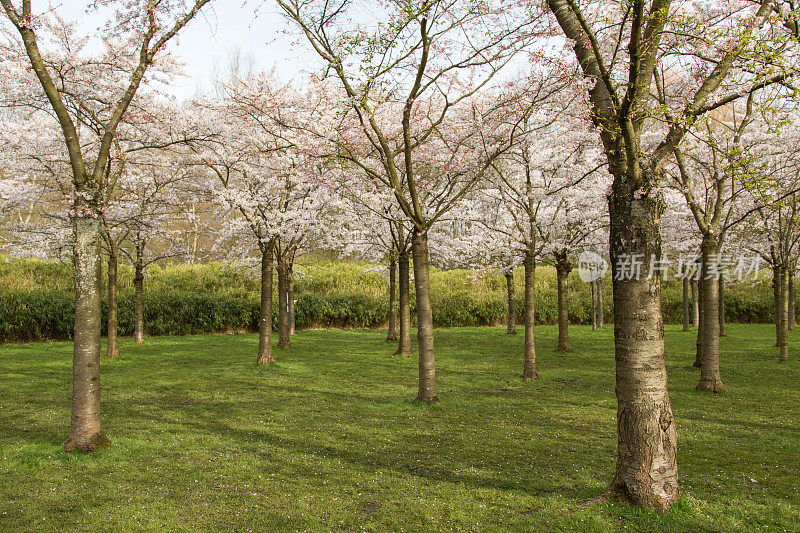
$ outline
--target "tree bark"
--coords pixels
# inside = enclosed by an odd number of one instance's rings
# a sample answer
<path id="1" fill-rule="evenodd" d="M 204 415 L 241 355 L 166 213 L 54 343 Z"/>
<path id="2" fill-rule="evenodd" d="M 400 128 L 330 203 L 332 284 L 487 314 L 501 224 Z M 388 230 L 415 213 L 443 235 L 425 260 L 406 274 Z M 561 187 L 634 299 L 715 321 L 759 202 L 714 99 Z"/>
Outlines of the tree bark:
<path id="1" fill-rule="evenodd" d="M 697 386 L 697 390 L 719 393 L 723 392 L 724 388 L 721 378 L 719 364 L 719 335 L 720 331 L 719 310 L 719 281 L 712 266 L 717 264 L 718 248 L 716 239 L 712 237 L 704 237 L 702 245 L 702 260 L 700 288 L 701 314 L 701 327 L 698 332 L 699 343 L 699 358 L 701 373 L 700 380 Z"/>
<path id="2" fill-rule="evenodd" d="M 683 289 L 682 297 L 683 323 L 683 331 L 689 331 L 691 326 L 690 318 L 689 287 L 690 283 L 688 278 L 684 272 L 684 276 L 682 281 Z"/>
<path id="3" fill-rule="evenodd" d="M 258 365 L 270 364 L 275 362 L 271 341 L 272 337 L 273 295 L 273 246 L 271 242 L 263 246 L 262 252 L 261 273 L 261 302 L 259 321 L 259 345 L 257 361 Z"/>
<path id="4" fill-rule="evenodd" d="M 507 334 L 512 335 L 517 334 L 516 327 L 516 314 L 515 291 L 513 270 L 510 269 L 505 275 L 507 288 Z"/>
<path id="5" fill-rule="evenodd" d="M 569 262 L 566 251 L 563 252 L 555 252 L 557 279 L 558 324 L 558 341 L 557 352 L 562 353 L 570 350 L 569 333 L 568 298 L 568 289 L 567 280 L 573 265 Z"/>
<path id="6" fill-rule="evenodd" d="M 66 451 L 78 450 L 85 453 L 92 452 L 110 445 L 110 441 L 102 431 L 100 420 L 100 385 L 99 372 L 101 341 L 101 299 L 99 277 L 100 259 L 100 226 L 98 218 L 74 218 L 75 246 L 74 250 L 75 264 L 75 312 L 73 366 L 73 383 L 70 430 L 68 438 L 64 444 Z"/>
<path id="7" fill-rule="evenodd" d="M 278 326 L 279 324 L 279 335 L 278 346 L 284 348 L 290 347 L 288 320 L 288 311 L 287 306 L 288 286 L 287 265 L 285 259 L 280 257 L 277 262 L 278 281 L 279 317 Z"/>
<path id="8" fill-rule="evenodd" d="M 704 336 L 705 322 L 704 324 L 705 315 L 704 310 L 705 308 L 703 283 L 702 279 L 695 282 L 697 287 L 697 299 L 696 297 L 697 319 L 696 357 L 693 366 L 697 368 L 702 368 L 703 347 L 702 347 Z"/>
<path id="9" fill-rule="evenodd" d="M 603 329 L 604 325 L 604 308 L 602 286 L 602 277 L 596 281 L 597 287 L 598 311 L 598 327 Z"/>
<path id="10" fill-rule="evenodd" d="M 134 268 L 134 341 L 137 346 L 143 344 L 144 332 L 143 305 L 143 283 L 144 279 L 143 272 L 143 267 L 141 261 L 137 258 Z"/>
<path id="11" fill-rule="evenodd" d="M 293 263 L 289 263 L 287 266 L 287 310 L 288 332 L 288 336 L 294 336 L 296 332 L 295 327 L 295 303 L 294 286 Z"/>
<path id="12" fill-rule="evenodd" d="M 700 319 L 698 291 L 698 284 L 697 280 L 691 280 L 690 285 L 691 285 L 692 315 L 692 326 L 698 329 Z"/>
<path id="13" fill-rule="evenodd" d="M 118 261 L 117 252 L 113 245 L 109 249 L 108 272 L 108 305 L 107 328 L 107 349 L 106 356 L 113 359 L 119 355 L 118 334 Z"/>
<path id="14" fill-rule="evenodd" d="M 792 331 L 796 323 L 795 300 L 794 276 L 792 268 L 787 273 L 787 290 L 788 326 L 788 330 Z"/>
<path id="15" fill-rule="evenodd" d="M 393 252 L 390 257 L 389 274 L 389 306 L 387 335 L 386 342 L 392 342 L 397 341 L 397 299 L 396 295 L 397 289 L 397 259 Z"/>
<path id="16" fill-rule="evenodd" d="M 597 324 L 598 310 L 596 294 L 596 285 L 594 281 L 590 282 L 590 287 L 592 306 L 592 330 L 595 331 L 597 330 Z"/>
<path id="17" fill-rule="evenodd" d="M 535 258 L 532 252 L 527 252 L 524 263 L 525 273 L 525 319 L 524 323 L 525 329 L 524 360 L 522 378 L 524 380 L 533 380 L 538 379 L 538 374 L 536 368 L 535 329 Z"/>
<path id="18" fill-rule="evenodd" d="M 778 286 L 778 305 L 779 309 L 778 332 L 777 342 L 779 351 L 779 361 L 784 362 L 788 361 L 788 324 L 789 320 L 788 311 L 788 272 L 785 266 L 779 267 Z"/>
<path id="19" fill-rule="evenodd" d="M 661 280 L 658 275 L 650 278 L 617 276 L 620 261 L 635 257 L 661 257 L 660 217 L 664 209 L 664 200 L 657 196 L 651 197 L 647 189 L 633 191 L 626 175 L 616 176 L 609 202 L 611 263 L 615 271 L 613 279 L 615 346 L 618 446 L 616 474 L 606 494 L 640 506 L 666 511 L 679 497 L 677 462 L 677 432 L 667 386 L 661 304 Z"/>
<path id="20" fill-rule="evenodd" d="M 399 326 L 399 345 L 395 355 L 409 356 L 412 352 L 411 335 L 410 287 L 410 264 L 408 251 L 404 251 L 399 256 L 398 262 L 399 276 L 399 313 L 400 317 Z"/>
<path id="21" fill-rule="evenodd" d="M 412 239 L 413 269 L 414 267 L 417 314 L 417 321 L 419 357 L 419 389 L 416 401 L 428 403 L 434 403 L 439 401 L 436 391 L 435 378 L 434 343 L 432 309 L 430 297 L 428 236 L 427 232 L 420 232 L 415 229 Z"/>
<path id="22" fill-rule="evenodd" d="M 722 273 L 720 273 L 719 284 L 719 337 L 727 337 L 726 328 L 726 317 L 725 294 L 725 288 L 724 277 Z"/>
<path id="23" fill-rule="evenodd" d="M 780 284 L 780 268 L 773 264 L 773 275 L 772 280 L 773 296 L 774 318 L 776 341 L 775 347 L 780 347 L 781 327 L 781 319 Z"/>

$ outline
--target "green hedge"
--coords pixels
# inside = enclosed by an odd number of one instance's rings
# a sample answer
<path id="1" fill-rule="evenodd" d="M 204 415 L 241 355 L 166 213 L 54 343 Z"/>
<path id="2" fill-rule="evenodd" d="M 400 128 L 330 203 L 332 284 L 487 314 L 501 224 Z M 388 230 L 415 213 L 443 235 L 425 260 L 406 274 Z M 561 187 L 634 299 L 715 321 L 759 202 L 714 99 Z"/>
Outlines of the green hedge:
<path id="1" fill-rule="evenodd" d="M 193 266 L 178 264 L 154 265 L 149 268 L 145 284 L 144 316 L 148 335 L 182 335 L 218 332 L 257 332 L 259 310 L 258 279 L 254 271 L 213 263 Z M 386 278 L 365 263 L 310 258 L 295 267 L 301 274 L 296 285 L 296 325 L 298 329 L 323 328 L 376 328 L 385 326 L 388 310 Z M 69 339 L 72 335 L 74 304 L 71 288 L 72 267 L 68 264 L 31 260 L 0 262 L 0 342 L 20 342 Z M 441 271 L 434 269 L 430 272 L 435 327 L 503 325 L 506 315 L 506 285 L 503 276 L 477 273 L 466 270 Z M 726 291 L 727 316 L 730 322 L 767 323 L 773 321 L 772 292 L 768 279 L 732 285 Z M 555 274 L 552 268 L 538 267 L 536 286 L 536 321 L 540 324 L 551 324 L 557 321 Z M 573 273 L 570 278 L 569 312 L 571 323 L 591 323 L 590 288 Z M 124 266 L 120 272 L 119 331 L 124 337 L 133 332 L 133 294 L 130 269 Z M 663 283 L 662 298 L 666 323 L 680 323 L 682 315 L 682 287 L 679 281 Z M 515 272 L 517 320 L 521 323 L 524 312 L 522 271 Z M 611 282 L 607 279 L 603 286 L 606 322 L 612 322 Z M 277 310 L 273 310 L 273 322 L 277 325 Z M 412 322 L 415 300 L 412 287 Z M 107 305 L 103 302 L 104 325 Z"/>
<path id="2" fill-rule="evenodd" d="M 49 292 L 17 293 L 0 293 L 0 342 L 23 342 L 47 340 L 62 340 L 71 338 L 74 319 L 74 297 L 72 293 L 64 291 L 53 291 Z"/>
<path id="3" fill-rule="evenodd" d="M 303 294 L 298 296 L 295 308 L 295 323 L 297 329 L 324 328 L 375 328 L 380 326 L 385 322 L 388 315 L 388 302 L 364 295 L 357 294 L 351 295 L 342 295 L 322 296 L 314 294 Z"/>

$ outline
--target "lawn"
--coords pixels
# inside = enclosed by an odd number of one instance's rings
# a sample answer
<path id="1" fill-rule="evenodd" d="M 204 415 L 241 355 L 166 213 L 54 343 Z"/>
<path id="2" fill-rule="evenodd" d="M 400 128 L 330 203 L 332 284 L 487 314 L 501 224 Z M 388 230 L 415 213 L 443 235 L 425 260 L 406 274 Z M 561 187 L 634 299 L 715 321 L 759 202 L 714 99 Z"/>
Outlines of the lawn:
<path id="1" fill-rule="evenodd" d="M 537 327 L 539 381 L 530 384 L 520 381 L 522 335 L 507 336 L 501 328 L 436 330 L 437 380 L 441 403 L 433 407 L 411 403 L 416 393 L 416 357 L 394 359 L 381 331 L 302 331 L 287 350 L 276 350 L 277 364 L 268 368 L 255 367 L 255 335 L 151 338 L 140 348 L 123 339 L 121 359 L 102 362 L 103 422 L 114 446 L 93 455 L 68 454 L 60 447 L 68 432 L 72 345 L 63 343 L 0 346 L 0 531 L 65 530 L 442 531 L 681 531 L 800 531 L 800 393 L 800 342 L 791 342 L 789 364 L 778 365 L 773 327 L 732 325 L 722 343 L 724 396 L 695 392 L 694 335 L 668 326 L 666 336 L 670 389 L 678 424 L 682 500 L 666 516 L 614 505 L 586 506 L 581 502 L 601 492 L 614 471 L 616 443 L 612 327 L 596 333 L 585 327 L 571 328 L 573 352 L 555 356 L 556 328 Z"/>

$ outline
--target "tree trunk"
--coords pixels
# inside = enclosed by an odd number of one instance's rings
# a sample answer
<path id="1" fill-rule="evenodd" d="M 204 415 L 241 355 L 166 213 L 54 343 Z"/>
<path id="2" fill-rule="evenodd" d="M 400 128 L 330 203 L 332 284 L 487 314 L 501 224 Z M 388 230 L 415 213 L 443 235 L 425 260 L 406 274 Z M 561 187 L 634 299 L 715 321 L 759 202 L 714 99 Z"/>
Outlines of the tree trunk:
<path id="1" fill-rule="evenodd" d="M 683 309 L 683 331 L 689 331 L 691 326 L 690 319 L 689 287 L 690 283 L 688 277 L 687 278 L 685 273 L 682 281 L 683 287 L 682 299 Z"/>
<path id="2" fill-rule="evenodd" d="M 690 284 L 691 286 L 692 312 L 692 326 L 698 329 L 700 318 L 699 308 L 698 289 L 698 284 L 697 280 L 691 280 Z"/>
<path id="3" fill-rule="evenodd" d="M 727 337 L 726 328 L 726 317 L 725 294 L 725 288 L 724 277 L 722 273 L 720 273 L 719 284 L 719 337 Z"/>
<path id="4" fill-rule="evenodd" d="M 592 330 L 595 331 L 597 330 L 597 322 L 598 310 L 596 294 L 596 285 L 594 281 L 590 282 L 590 287 L 592 306 Z"/>
<path id="5" fill-rule="evenodd" d="M 507 289 L 507 334 L 512 335 L 517 334 L 516 327 L 516 311 L 515 294 L 513 270 L 509 270 L 505 274 Z"/>
<path id="6" fill-rule="evenodd" d="M 791 268 L 787 273 L 787 290 L 788 326 L 788 330 L 792 331 L 796 323 L 795 302 L 794 275 Z"/>
<path id="7" fill-rule="evenodd" d="M 782 362 L 788 361 L 788 324 L 789 320 L 788 311 L 788 270 L 784 267 L 780 267 L 778 281 L 778 303 L 779 307 L 778 334 L 777 340 L 779 352 L 779 361 Z"/>
<path id="8" fill-rule="evenodd" d="M 386 341 L 389 342 L 397 341 L 397 304 L 396 302 L 397 282 L 396 278 L 397 274 L 397 260 L 393 252 L 390 257 L 389 274 L 389 306 L 387 336 Z"/>
<path id="9" fill-rule="evenodd" d="M 293 267 L 293 263 L 289 263 L 287 269 L 287 310 L 288 332 L 288 336 L 294 336 L 296 332 L 295 325 L 295 305 L 294 286 Z"/>
<path id="10" fill-rule="evenodd" d="M 118 261 L 116 249 L 112 245 L 109 250 L 108 271 L 108 305 L 107 328 L 107 349 L 106 356 L 113 359 L 119 355 L 118 336 Z"/>
<path id="11" fill-rule="evenodd" d="M 276 362 L 275 361 L 272 350 L 271 339 L 272 339 L 273 293 L 273 246 L 271 242 L 263 246 L 262 252 L 261 275 L 261 302 L 259 321 L 259 345 L 257 361 L 258 366 Z"/>
<path id="12" fill-rule="evenodd" d="M 138 258 L 134 266 L 134 341 L 137 346 L 143 344 L 144 330 L 143 307 L 143 283 L 144 279 L 143 272 L 143 266 Z"/>
<path id="13" fill-rule="evenodd" d="M 100 379 L 99 372 L 101 341 L 101 300 L 99 267 L 100 269 L 100 224 L 98 218 L 74 218 L 75 245 L 74 250 L 75 272 L 75 312 L 73 366 L 73 382 L 70 429 L 68 438 L 64 444 L 66 451 L 78 450 L 85 453 L 92 452 L 110 445 L 110 441 L 102 432 L 100 420 Z"/>
<path id="14" fill-rule="evenodd" d="M 603 329 L 604 325 L 604 308 L 602 286 L 602 277 L 596 281 L 597 287 L 598 311 L 598 327 Z"/>
<path id="15" fill-rule="evenodd" d="M 412 352 L 411 335 L 410 286 L 410 265 L 408 251 L 404 251 L 399 256 L 398 264 L 399 270 L 399 313 L 400 317 L 399 340 L 399 346 L 394 355 L 409 356 Z"/>
<path id="16" fill-rule="evenodd" d="M 615 346 L 618 446 L 617 465 L 614 479 L 606 495 L 640 506 L 666 511 L 679 497 L 677 465 L 677 433 L 667 385 L 661 305 L 661 280 L 658 275 L 646 280 L 644 276 L 620 276 L 619 263 L 634 257 L 661 258 L 660 217 L 664 209 L 663 198 L 650 196 L 645 189 L 631 191 L 627 175 L 616 176 L 609 202 L 611 264 L 615 271 L 613 278 Z"/>
<path id="17" fill-rule="evenodd" d="M 570 350 L 569 334 L 568 299 L 568 292 L 567 279 L 572 267 L 567 257 L 567 252 L 555 252 L 556 262 L 557 282 L 558 322 L 558 341 L 557 352 L 562 353 Z"/>
<path id="18" fill-rule="evenodd" d="M 288 296 L 288 286 L 287 265 L 285 259 L 281 257 L 277 261 L 278 281 L 279 317 L 279 334 L 278 347 L 286 348 L 290 346 L 288 320 L 288 308 L 287 304 Z"/>
<path id="19" fill-rule="evenodd" d="M 701 313 L 701 327 L 697 335 L 701 340 L 699 347 L 700 351 L 699 355 L 701 374 L 697 390 L 719 393 L 723 392 L 724 388 L 721 378 L 719 364 L 719 335 L 720 331 L 719 308 L 719 281 L 712 266 L 717 264 L 718 247 L 716 239 L 709 237 L 705 237 L 702 244 L 702 263 L 700 287 Z"/>
<path id="20" fill-rule="evenodd" d="M 697 290 L 696 306 L 697 310 L 697 327 L 696 350 L 696 357 L 693 366 L 697 368 L 702 368 L 703 347 L 702 347 L 704 336 L 705 322 L 704 324 L 705 315 L 704 311 L 705 307 L 704 296 L 703 283 L 702 279 L 696 282 Z M 702 264 L 701 266 L 701 273 L 702 271 Z"/>
<path id="21" fill-rule="evenodd" d="M 525 273 L 525 319 L 524 323 L 525 327 L 524 360 L 522 380 L 533 380 L 538 379 L 538 374 L 536 368 L 535 329 L 535 257 L 531 252 L 527 252 L 524 263 Z"/>
<path id="22" fill-rule="evenodd" d="M 419 391 L 416 401 L 430 403 L 434 403 L 438 401 L 435 384 L 435 371 L 433 321 L 429 282 L 428 245 L 428 236 L 427 232 L 420 233 L 415 229 L 412 240 L 413 266 L 414 270 L 417 313 L 417 321 L 419 357 Z"/>
<path id="23" fill-rule="evenodd" d="M 773 292 L 774 318 L 776 341 L 775 346 L 780 347 L 781 327 L 781 313 L 780 290 L 780 267 L 773 265 L 773 271 L 772 284 Z"/>

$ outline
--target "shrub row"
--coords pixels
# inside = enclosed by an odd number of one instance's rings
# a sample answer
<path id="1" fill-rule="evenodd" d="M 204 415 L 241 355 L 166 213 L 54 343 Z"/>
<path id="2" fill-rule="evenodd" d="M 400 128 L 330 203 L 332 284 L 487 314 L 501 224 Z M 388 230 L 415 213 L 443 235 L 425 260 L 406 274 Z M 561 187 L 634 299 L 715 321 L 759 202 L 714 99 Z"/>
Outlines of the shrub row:
<path id="1" fill-rule="evenodd" d="M 168 335 L 182 335 L 234 331 L 254 331 L 258 323 L 258 303 L 246 298 L 224 297 L 194 293 L 163 293 L 146 296 L 144 308 L 144 318 L 148 334 L 157 336 Z M 63 291 L 54 292 L 0 293 L 0 342 L 24 342 L 48 340 L 66 340 L 71 338 L 74 321 L 74 297 L 71 292 Z M 132 335 L 134 323 L 132 294 L 124 294 L 119 299 L 118 325 L 120 336 Z M 107 302 L 102 301 L 103 333 L 106 334 Z"/>
<path id="2" fill-rule="evenodd" d="M 153 336 L 198 334 L 224 332 L 256 332 L 258 327 L 259 301 L 253 296 L 175 291 L 146 294 L 144 306 L 145 327 L 148 334 Z M 41 292 L 0 292 L 0 342 L 23 342 L 47 340 L 66 340 L 71 338 L 74 318 L 74 298 L 71 292 L 63 290 Z M 296 327 L 300 329 L 321 328 L 376 328 L 385 326 L 388 313 L 387 299 L 362 294 L 336 295 L 300 294 L 296 300 Z M 506 314 L 505 299 L 465 293 L 447 293 L 433 297 L 435 327 L 486 326 L 503 324 Z M 773 314 L 771 296 L 762 290 L 746 296 L 735 291 L 726 296 L 727 314 L 729 322 L 771 322 Z M 591 323 L 591 306 L 588 291 L 582 285 L 574 285 L 570 301 L 569 312 L 571 323 Z M 553 324 L 556 320 L 555 291 L 544 287 L 537 293 L 536 320 L 538 324 Z M 669 284 L 665 284 L 664 293 L 665 322 L 679 324 L 682 314 L 682 304 L 679 292 Z M 120 297 L 118 318 L 120 335 L 127 336 L 133 333 L 133 295 L 126 291 Z M 525 305 L 520 294 L 516 302 L 517 320 L 521 324 Z M 611 322 L 610 295 L 606 295 L 605 316 Z M 107 304 L 104 300 L 102 309 L 104 328 L 107 314 Z M 277 328 L 277 309 L 273 309 L 273 323 Z M 415 301 L 412 292 L 412 320 Z"/>
<path id="3" fill-rule="evenodd" d="M 199 265 L 169 264 L 150 266 L 145 283 L 145 328 L 150 335 L 178 335 L 257 330 L 259 306 L 258 298 L 259 284 L 256 270 L 215 263 Z M 298 329 L 319 328 L 375 328 L 384 326 L 388 313 L 387 274 L 366 263 L 318 258 L 309 258 L 296 267 L 296 325 Z M 72 265 L 40 260 L 0 261 L 0 342 L 18 342 L 67 339 L 71 337 L 74 317 L 74 304 L 71 289 Z M 506 314 L 506 282 L 502 276 L 463 270 L 440 271 L 432 268 L 431 287 L 435 327 L 482 326 L 503 324 Z M 768 278 L 755 282 L 731 284 L 726 291 L 727 316 L 730 322 L 767 323 L 773 321 L 772 292 Z M 555 272 L 551 267 L 537 267 L 535 313 L 538 324 L 551 324 L 557 321 Z M 590 324 L 592 315 L 590 289 L 574 272 L 570 277 L 569 314 L 572 323 Z M 133 299 L 130 267 L 124 266 L 120 271 L 119 329 L 123 336 L 133 332 Z M 661 286 L 664 316 L 666 323 L 680 323 L 682 316 L 682 284 L 672 279 Z M 524 312 L 522 271 L 517 269 L 515 278 L 517 322 L 521 323 Z M 611 282 L 607 279 L 603 286 L 606 322 L 612 322 Z M 412 317 L 415 299 L 412 287 L 411 295 Z M 105 324 L 106 305 L 104 301 L 103 310 Z"/>
<path id="4" fill-rule="evenodd" d="M 256 332 L 258 328 L 260 307 L 259 301 L 254 298 L 186 292 L 147 294 L 144 300 L 145 331 L 153 336 L 198 334 L 228 332 Z M 74 295 L 66 290 L 57 292 L 0 293 L 0 343 L 71 339 L 74 321 Z M 305 293 L 297 298 L 296 311 L 296 327 L 300 329 L 321 328 L 375 328 L 385 324 L 388 312 L 388 303 L 364 295 L 334 296 L 326 297 Z M 122 294 L 119 300 L 118 325 L 119 335 L 132 336 L 134 323 L 132 294 Z M 107 301 L 102 302 L 103 334 L 106 335 Z M 277 329 L 278 313 L 276 306 L 273 310 L 273 326 Z"/>

